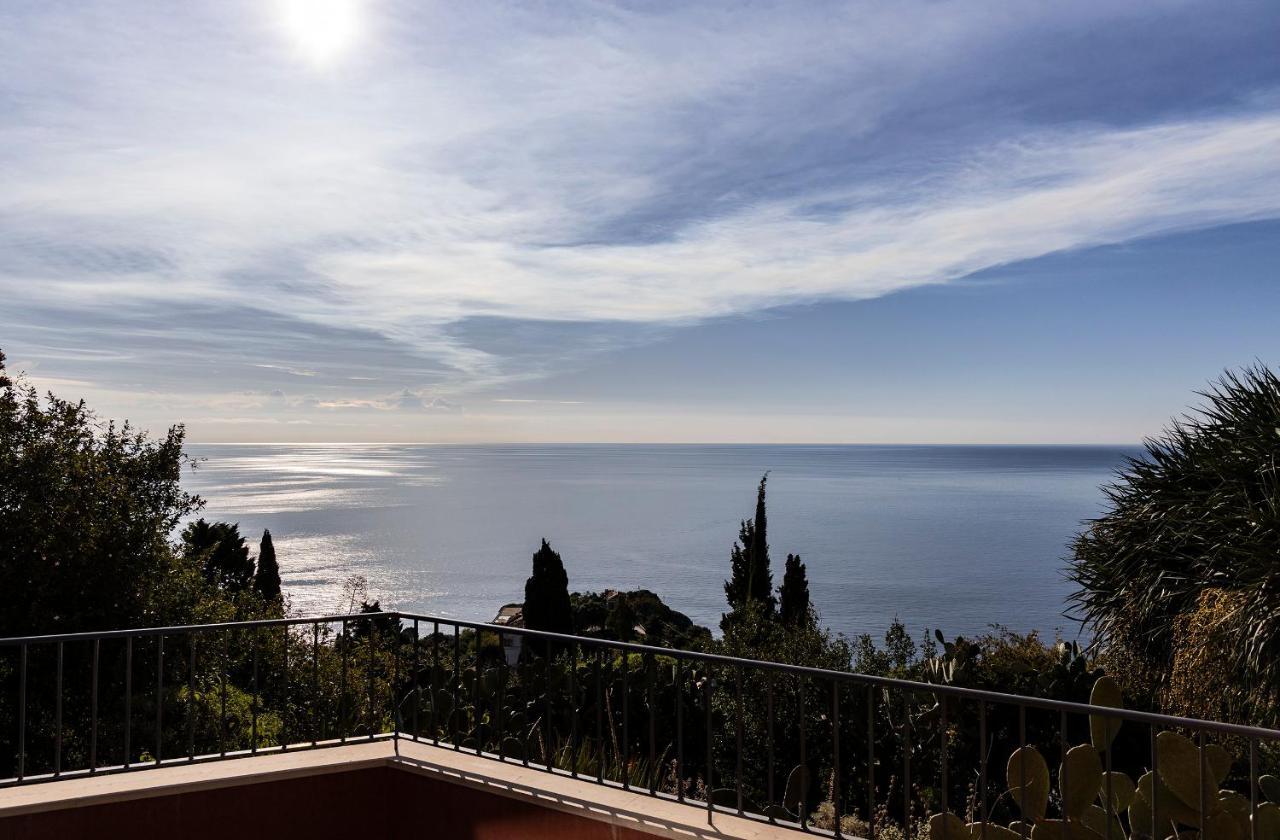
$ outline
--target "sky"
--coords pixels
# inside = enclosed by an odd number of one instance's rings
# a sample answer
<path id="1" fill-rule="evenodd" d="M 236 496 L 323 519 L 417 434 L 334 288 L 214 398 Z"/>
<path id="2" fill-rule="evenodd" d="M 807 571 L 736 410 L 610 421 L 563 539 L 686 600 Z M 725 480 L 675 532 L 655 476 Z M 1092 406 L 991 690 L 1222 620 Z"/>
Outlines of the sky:
<path id="1" fill-rule="evenodd" d="M 503 441 L 1135 443 L 1196 402 L 1195 392 L 1226 369 L 1280 362 L 1280 3 L 1257 2 L 940 2 L 435 2 L 431 0 L 225 0 L 219 3 L 11 0 L 0 6 L 0 351 L 38 387 L 87 401 L 102 414 L 156 430 L 184 422 L 191 441 Z"/>

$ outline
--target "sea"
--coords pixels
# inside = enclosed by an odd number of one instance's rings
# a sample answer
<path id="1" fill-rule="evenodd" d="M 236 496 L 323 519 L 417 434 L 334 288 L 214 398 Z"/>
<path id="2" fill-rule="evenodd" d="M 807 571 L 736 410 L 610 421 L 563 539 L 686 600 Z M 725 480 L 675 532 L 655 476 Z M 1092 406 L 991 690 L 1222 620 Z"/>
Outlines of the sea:
<path id="1" fill-rule="evenodd" d="M 741 520 L 753 516 L 758 481 L 767 473 L 768 534 L 775 584 L 780 583 L 786 554 L 799 554 L 806 565 L 812 598 L 823 623 L 836 633 L 880 637 L 896 617 L 916 636 L 939 628 L 946 636 L 980 634 L 995 625 L 1075 640 L 1082 632 L 1067 612 L 1072 585 L 1064 575 L 1073 537 L 1105 510 L 1104 486 L 1137 448 L 1101 446 L 735 445 L 422 445 L 281 443 L 188 446 L 195 466 L 184 474 L 183 485 L 206 500 L 201 517 L 236 522 L 253 543 L 270 528 L 293 612 L 306 616 L 343 609 L 345 583 L 359 576 L 384 607 L 468 620 L 489 620 L 505 602 L 520 602 L 532 555 L 546 538 L 563 559 L 572 591 L 648 588 L 699 623 L 715 628 L 725 607 L 723 587 Z"/>

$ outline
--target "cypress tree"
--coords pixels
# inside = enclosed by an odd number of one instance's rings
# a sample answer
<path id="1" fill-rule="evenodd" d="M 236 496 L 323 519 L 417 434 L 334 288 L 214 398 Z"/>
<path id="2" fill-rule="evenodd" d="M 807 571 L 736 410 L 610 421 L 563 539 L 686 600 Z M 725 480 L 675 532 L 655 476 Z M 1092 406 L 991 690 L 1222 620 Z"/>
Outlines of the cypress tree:
<path id="1" fill-rule="evenodd" d="M 279 601 L 282 596 L 279 568 L 271 536 L 269 530 L 264 530 L 260 545 L 256 572 L 254 580 L 254 587 L 264 599 L 270 602 Z"/>
<path id="2" fill-rule="evenodd" d="M 202 518 L 184 528 L 182 535 L 183 548 L 185 556 L 200 561 L 206 579 L 232 593 L 242 592 L 254 583 L 254 563 L 249 554 L 249 547 L 239 532 L 237 524 L 221 522 L 208 523 Z"/>
<path id="3" fill-rule="evenodd" d="M 552 550 L 547 541 L 543 539 L 540 549 L 532 556 L 532 575 L 526 580 L 523 613 L 525 626 L 530 629 L 564 633 L 572 633 L 572 612 L 568 590 L 567 574 L 559 554 Z"/>
<path id="4" fill-rule="evenodd" d="M 734 545 L 731 554 L 731 578 L 724 583 L 726 597 L 732 614 L 749 602 L 757 602 L 766 617 L 774 617 L 776 609 L 776 600 L 774 596 L 767 538 L 766 491 L 767 472 L 759 482 L 755 516 L 753 520 L 747 520 L 741 523 L 739 539 Z"/>
<path id="5" fill-rule="evenodd" d="M 806 568 L 799 555 L 787 554 L 783 582 L 779 590 L 780 602 L 780 617 L 783 624 L 788 627 L 800 626 L 811 617 L 810 599 Z"/>

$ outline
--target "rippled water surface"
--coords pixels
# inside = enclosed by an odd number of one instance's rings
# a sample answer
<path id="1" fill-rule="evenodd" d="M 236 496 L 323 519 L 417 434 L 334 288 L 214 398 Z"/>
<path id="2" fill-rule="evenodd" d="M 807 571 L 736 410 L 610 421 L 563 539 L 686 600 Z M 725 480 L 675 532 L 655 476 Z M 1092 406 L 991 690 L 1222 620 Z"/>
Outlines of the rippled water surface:
<path id="1" fill-rule="evenodd" d="M 991 623 L 1076 633 L 1062 614 L 1069 585 L 1061 575 L 1068 542 L 1085 518 L 1097 515 L 1103 502 L 1099 488 L 1132 450 L 1111 447 L 745 446 L 467 446 L 275 444 L 189 447 L 202 463 L 184 482 L 208 501 L 203 516 L 236 521 L 253 538 L 270 527 L 293 606 L 306 613 L 337 609 L 344 579 L 361 573 L 385 605 L 467 619 L 490 619 L 502 603 L 521 599 L 532 553 L 545 536 L 563 556 L 573 589 L 650 588 L 701 623 L 714 626 L 723 607 L 722 584 L 739 521 L 753 512 L 755 484 L 769 470 L 769 536 L 777 584 L 786 553 L 800 553 L 808 566 L 812 594 L 825 622 L 838 632 L 879 634 L 896 614 L 914 628 L 939 627 L 949 634 L 978 632 Z"/>

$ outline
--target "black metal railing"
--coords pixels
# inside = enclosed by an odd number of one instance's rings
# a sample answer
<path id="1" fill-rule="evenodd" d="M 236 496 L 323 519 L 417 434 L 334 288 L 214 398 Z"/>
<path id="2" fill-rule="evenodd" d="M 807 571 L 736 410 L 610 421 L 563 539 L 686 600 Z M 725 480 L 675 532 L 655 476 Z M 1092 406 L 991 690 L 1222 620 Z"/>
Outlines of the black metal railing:
<path id="1" fill-rule="evenodd" d="M 1280 780 L 1267 772 L 1280 766 L 1280 731 L 1126 710 L 1095 688 L 1097 704 L 1076 703 L 485 624 L 399 611 L 0 639 L 0 786 L 389 738 L 407 739 L 699 805 L 712 815 L 730 813 L 838 836 L 912 840 L 927 832 L 936 840 L 1163 840 L 1196 833 L 1199 840 L 1280 840 Z"/>

